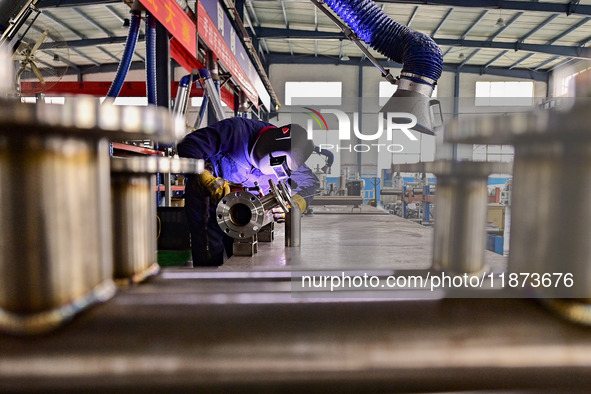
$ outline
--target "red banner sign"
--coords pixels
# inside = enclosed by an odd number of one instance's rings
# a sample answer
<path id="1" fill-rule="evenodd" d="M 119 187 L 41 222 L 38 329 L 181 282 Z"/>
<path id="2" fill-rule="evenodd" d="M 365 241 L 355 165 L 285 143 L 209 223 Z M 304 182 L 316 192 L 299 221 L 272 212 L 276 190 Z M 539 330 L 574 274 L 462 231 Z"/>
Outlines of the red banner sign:
<path id="1" fill-rule="evenodd" d="M 196 58 L 196 47 L 195 24 L 187 14 L 183 10 L 176 1 L 172 0 L 139 0 L 149 11 L 168 31 L 172 35 L 176 38 L 191 55 Z"/>
<path id="2" fill-rule="evenodd" d="M 198 1 L 198 6 L 197 10 L 198 18 L 198 31 L 200 36 L 208 47 L 218 58 L 221 63 L 230 73 L 234 79 L 246 94 L 249 99 L 258 107 L 258 95 L 253 85 L 241 67 L 215 25 L 205 10 L 202 4 Z M 140 0 L 141 2 L 175 38 L 189 54 L 196 58 L 196 48 L 195 25 L 191 19 L 174 0 Z M 192 64 L 185 58 L 181 64 L 186 67 Z M 177 45 L 176 52 L 179 52 Z"/>

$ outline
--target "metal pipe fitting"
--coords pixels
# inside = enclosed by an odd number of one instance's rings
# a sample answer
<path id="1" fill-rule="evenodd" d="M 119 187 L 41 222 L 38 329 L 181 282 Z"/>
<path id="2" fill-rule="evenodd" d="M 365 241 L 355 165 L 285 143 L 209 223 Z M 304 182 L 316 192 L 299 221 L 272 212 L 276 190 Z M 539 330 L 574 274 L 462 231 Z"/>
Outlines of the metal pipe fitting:
<path id="1" fill-rule="evenodd" d="M 297 204 L 291 204 L 291 208 L 287 214 L 286 212 L 285 231 L 285 247 L 301 247 L 301 218 L 302 212 Z"/>
<path id="2" fill-rule="evenodd" d="M 302 213 L 298 204 L 294 202 L 285 183 L 279 183 L 279 188 L 283 194 L 285 196 L 290 207 L 289 211 L 285 210 L 286 214 L 285 231 L 285 247 L 301 247 L 301 219 Z"/>
<path id="3" fill-rule="evenodd" d="M 244 238 L 248 238 L 259 232 L 263 227 L 273 221 L 273 215 L 271 210 L 276 207 L 282 207 L 286 213 L 289 209 L 285 200 L 286 196 L 275 184 L 272 180 L 269 180 L 272 192 L 260 199 L 255 195 L 247 191 L 243 191 L 233 192 L 224 197 L 218 204 L 216 209 L 216 213 L 218 224 L 223 231 L 231 237 L 240 239 Z"/>
<path id="4" fill-rule="evenodd" d="M 111 214 L 111 199 L 109 191 L 109 144 L 106 138 L 121 139 L 156 137 L 172 130 L 172 119 L 162 117 L 152 109 L 139 109 L 135 112 L 107 105 L 101 106 L 97 100 L 90 98 L 70 99 L 62 106 L 43 104 L 22 104 L 16 101 L 0 100 L 0 277 L 0 330 L 19 334 L 32 334 L 49 330 L 61 324 L 92 304 L 107 300 L 114 295 Z M 130 119 L 124 115 L 132 113 L 139 117 Z"/>
<path id="5" fill-rule="evenodd" d="M 113 207 L 113 224 L 114 278 L 118 284 L 138 283 L 159 272 L 159 266 L 157 262 L 157 222 L 156 201 L 153 196 L 156 185 L 155 173 L 186 173 L 195 174 L 202 173 L 204 168 L 204 160 L 163 158 L 153 157 L 111 158 L 111 192 Z"/>
<path id="6" fill-rule="evenodd" d="M 273 216 L 270 209 L 265 209 L 263 201 L 253 194 L 246 191 L 241 191 L 237 192 L 233 192 L 224 197 L 218 204 L 216 211 L 219 227 L 228 235 L 233 238 L 248 238 L 254 235 L 264 226 L 273 221 Z"/>
<path id="7" fill-rule="evenodd" d="M 190 92 L 193 81 L 193 74 L 189 74 L 181 78 L 177 91 L 177 95 L 174 102 L 173 114 L 180 117 L 184 118 L 185 117 L 190 96 Z"/>
<path id="8" fill-rule="evenodd" d="M 510 173 L 512 166 L 508 163 L 471 162 L 446 161 L 437 161 L 413 164 L 392 165 L 392 171 L 401 172 L 409 172 L 432 173 L 437 177 L 437 194 L 436 198 L 437 216 L 434 223 L 433 268 L 457 274 L 477 274 L 485 270 L 484 253 L 486 245 L 487 206 L 488 202 L 487 181 L 489 175 L 493 173 Z"/>

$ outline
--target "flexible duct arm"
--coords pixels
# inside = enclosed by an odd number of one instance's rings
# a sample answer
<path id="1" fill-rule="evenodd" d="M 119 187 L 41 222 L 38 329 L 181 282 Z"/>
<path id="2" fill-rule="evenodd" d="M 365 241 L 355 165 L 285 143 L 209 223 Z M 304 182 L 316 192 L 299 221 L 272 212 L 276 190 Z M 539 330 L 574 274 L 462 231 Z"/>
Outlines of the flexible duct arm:
<path id="1" fill-rule="evenodd" d="M 220 96 L 219 89 L 219 84 L 217 87 L 212 78 L 210 72 L 204 68 L 200 68 L 199 72 L 201 79 L 201 83 L 205 88 L 205 92 L 209 99 L 209 104 L 213 107 L 216 118 L 216 121 L 220 121 L 225 118 Z"/>
<path id="2" fill-rule="evenodd" d="M 113 98 L 117 97 L 123 85 L 128 71 L 130 67 L 138 37 L 141 20 L 141 11 L 132 11 L 132 17 L 130 23 L 129 31 L 124 52 L 120 64 L 119 64 L 115 78 L 106 96 Z"/>
<path id="3" fill-rule="evenodd" d="M 157 105 L 157 91 L 156 86 L 157 82 L 156 69 L 156 18 L 147 12 L 146 17 L 146 35 L 145 39 L 146 45 L 146 80 L 148 104 Z"/>
<path id="4" fill-rule="evenodd" d="M 184 117 L 186 113 L 187 108 L 189 99 L 191 86 L 193 82 L 193 74 L 188 74 L 181 78 L 177 92 L 177 95 L 175 99 L 174 104 L 173 112 L 174 116 L 179 116 Z"/>
<path id="5" fill-rule="evenodd" d="M 327 158 L 326 165 L 322 168 L 323 172 L 328 173 L 334 162 L 334 154 L 329 150 L 323 149 L 319 146 L 315 146 L 314 148 L 314 152 L 315 152 L 326 157 Z"/>
<path id="6" fill-rule="evenodd" d="M 325 4 L 333 10 L 355 33 L 358 37 L 384 56 L 403 64 L 401 78 L 415 83 L 404 85 L 411 90 L 415 90 L 424 95 L 430 96 L 442 72 L 443 57 L 440 49 L 432 39 L 424 34 L 413 30 L 396 22 L 382 11 L 372 0 L 324 0 Z"/>

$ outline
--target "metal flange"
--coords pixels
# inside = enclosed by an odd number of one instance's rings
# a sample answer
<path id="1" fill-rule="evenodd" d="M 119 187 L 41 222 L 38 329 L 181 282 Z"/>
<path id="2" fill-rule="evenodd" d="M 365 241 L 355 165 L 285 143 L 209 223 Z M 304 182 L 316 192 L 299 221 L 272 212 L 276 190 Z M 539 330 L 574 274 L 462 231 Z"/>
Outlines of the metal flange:
<path id="1" fill-rule="evenodd" d="M 258 232 L 261 228 L 273 220 L 269 211 L 266 211 L 260 199 L 252 193 L 245 191 L 233 192 L 224 197 L 218 204 L 216 210 L 216 215 L 218 224 L 223 231 L 232 238 L 247 238 L 252 236 Z"/>

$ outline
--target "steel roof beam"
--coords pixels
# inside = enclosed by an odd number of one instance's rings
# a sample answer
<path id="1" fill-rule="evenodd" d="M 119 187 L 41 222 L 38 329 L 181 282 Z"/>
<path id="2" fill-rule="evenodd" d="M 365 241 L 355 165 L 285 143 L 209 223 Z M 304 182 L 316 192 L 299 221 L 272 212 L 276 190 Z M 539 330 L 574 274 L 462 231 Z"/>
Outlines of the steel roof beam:
<path id="1" fill-rule="evenodd" d="M 484 68 L 490 67 L 492 64 L 505 55 L 506 55 L 506 53 L 510 51 L 506 50 L 504 50 L 496 56 L 486 64 L 485 64 Z"/>
<path id="2" fill-rule="evenodd" d="M 528 69 L 515 69 L 511 70 L 504 68 L 473 66 L 466 65 L 459 69 L 457 65 L 450 64 L 450 65 L 445 64 L 442 69 L 446 72 L 455 72 L 460 71 L 464 73 L 479 74 L 497 75 L 501 76 L 528 79 L 547 82 L 549 73 L 542 71 L 535 71 Z M 268 55 L 270 64 L 330 64 L 335 65 L 339 63 L 339 59 L 335 57 L 305 55 L 294 57 L 289 54 L 279 53 L 272 53 Z M 350 61 L 347 62 L 347 65 L 357 66 L 362 62 L 360 57 L 350 57 Z M 400 65 L 391 61 L 381 61 L 385 67 L 400 67 Z"/>
<path id="3" fill-rule="evenodd" d="M 564 4 L 539 1 L 494 0 L 480 0 L 476 1 L 470 0 L 432 0 L 428 1 L 416 0 L 379 0 L 380 3 L 405 4 L 440 5 L 455 7 L 478 8 L 501 9 L 524 11 L 532 11 L 570 14 L 591 15 L 591 5 L 580 5 L 577 0 Z M 103 4 L 120 4 L 122 0 L 40 0 L 38 4 L 38 8 L 66 7 L 90 5 Z"/>
<path id="4" fill-rule="evenodd" d="M 520 64 L 534 55 L 534 53 L 531 53 L 523 57 L 517 61 L 515 62 L 510 66 L 509 65 L 509 69 L 512 69 L 516 67 Z"/>
<path id="5" fill-rule="evenodd" d="M 125 19 L 126 18 L 121 17 L 121 16 L 112 6 L 108 5 L 105 8 L 123 24 Z"/>
<path id="6" fill-rule="evenodd" d="M 490 11 L 486 10 L 482 12 L 475 22 L 464 32 L 460 38 L 463 39 L 465 39 L 468 34 L 477 26 L 488 13 Z"/>
<path id="7" fill-rule="evenodd" d="M 435 42 L 439 45 L 447 45 L 461 47 L 467 47 L 484 49 L 488 48 L 495 49 L 505 49 L 517 51 L 521 50 L 531 52 L 540 53 L 586 59 L 591 59 L 591 48 L 582 48 L 578 46 L 567 46 L 540 44 L 534 44 L 503 42 L 480 41 L 474 40 L 444 39 L 435 39 Z"/>
<path id="8" fill-rule="evenodd" d="M 550 72 L 555 70 L 573 61 L 575 59 L 569 58 L 567 58 L 557 64 L 553 66 L 548 70 L 546 71 Z"/>
<path id="9" fill-rule="evenodd" d="M 111 53 L 101 46 L 97 46 L 97 48 L 114 60 L 118 62 L 120 61 L 120 59 L 112 54 Z"/>
<path id="10" fill-rule="evenodd" d="M 495 49 L 509 50 L 533 52 L 587 59 L 591 59 L 591 48 L 582 48 L 579 46 L 567 46 L 540 44 L 531 44 L 516 42 L 500 42 L 488 40 L 484 41 L 476 40 L 448 39 L 444 38 L 434 38 L 435 42 L 439 45 L 446 46 L 462 47 L 486 49 L 486 48 Z M 303 30 L 296 30 L 290 29 L 289 32 L 284 29 L 268 28 L 256 28 L 258 38 L 278 39 L 286 39 L 284 38 L 319 40 L 328 39 L 339 40 L 345 37 L 342 33 L 326 32 L 319 32 Z"/>
<path id="11" fill-rule="evenodd" d="M 558 35 L 548 42 L 548 44 L 552 44 L 557 41 L 569 34 L 575 30 L 589 22 L 591 19 L 591 17 L 586 17 L 568 29 Z"/>
<path id="12" fill-rule="evenodd" d="M 538 25 L 519 40 L 519 42 L 523 42 L 548 24 L 557 17 L 558 17 L 558 14 L 554 14 Z"/>
<path id="13" fill-rule="evenodd" d="M 559 58 L 559 56 L 555 56 L 541 63 L 535 68 L 534 67 L 534 71 L 537 71 L 547 65 L 551 63 Z"/>
<path id="14" fill-rule="evenodd" d="M 378 0 L 383 3 L 406 4 L 437 5 L 456 7 L 477 8 L 502 9 L 521 11 L 531 11 L 557 13 L 570 15 L 572 14 L 587 15 L 591 15 L 591 5 L 576 5 L 569 3 L 564 4 L 558 3 L 553 3 L 541 1 L 526 1 L 504 0 L 432 0 L 428 1 L 410 0 Z"/>
<path id="15" fill-rule="evenodd" d="M 260 22 L 259 20 L 252 4 L 252 1 L 248 0 L 247 0 L 246 4 L 251 12 L 255 22 L 257 26 L 260 26 Z"/>
<path id="16" fill-rule="evenodd" d="M 283 16 L 286 28 L 287 29 L 289 30 L 289 21 L 288 21 L 286 9 L 285 4 L 283 0 L 280 0 L 281 8 L 282 8 Z"/>
<path id="17" fill-rule="evenodd" d="M 519 12 L 511 18 L 511 20 L 504 25 L 506 26 L 502 26 L 496 33 L 489 37 L 490 42 L 491 41 L 497 38 L 502 32 L 508 28 L 520 17 L 525 13 L 523 12 Z"/>
<path id="18" fill-rule="evenodd" d="M 87 55 L 83 53 L 75 48 L 70 48 L 70 50 L 71 50 L 77 54 L 79 56 L 89 61 L 93 64 L 98 66 L 99 64 L 99 63 Z"/>
<path id="19" fill-rule="evenodd" d="M 40 0 L 37 4 L 37 8 L 45 8 L 64 7 L 83 6 L 87 5 L 110 4 L 120 4 L 122 0 Z"/>
<path id="20" fill-rule="evenodd" d="M 86 39 L 87 38 L 84 34 L 70 26 L 57 17 L 55 16 L 51 13 L 47 11 L 45 11 L 41 14 L 44 15 L 53 21 L 57 24 L 76 35 L 82 39 Z"/>
<path id="21" fill-rule="evenodd" d="M 419 8 L 418 4 L 414 9 L 406 25 L 407 27 L 411 27 L 410 26 L 414 19 L 419 9 Z"/>
<path id="22" fill-rule="evenodd" d="M 480 49 L 476 49 L 459 64 L 458 69 L 460 69 L 480 51 Z"/>
<path id="23" fill-rule="evenodd" d="M 522 44 L 517 47 L 517 43 L 454 39 L 436 38 L 435 40 L 438 45 L 460 47 L 487 49 L 519 50 L 585 59 L 591 59 L 591 48 L 582 48 L 578 46 L 568 46 L 537 44 Z M 320 40 L 326 39 L 339 40 L 345 38 L 342 33 L 308 31 L 304 30 L 296 30 L 290 29 L 288 34 L 284 29 L 264 28 L 256 28 L 257 37 L 261 39 L 282 39 L 286 38 Z M 126 41 L 126 36 L 120 36 L 116 37 L 66 41 L 67 45 L 72 48 L 80 47 L 122 43 Z M 51 48 L 52 43 L 44 43 L 41 48 Z M 139 40 L 143 39 L 142 35 Z M 267 44 L 263 41 L 264 46 Z"/>
<path id="24" fill-rule="evenodd" d="M 67 45 L 72 48 L 89 47 L 101 45 L 115 44 L 124 43 L 126 42 L 127 37 L 123 36 L 117 36 L 119 37 L 101 38 L 92 39 L 74 40 L 66 41 Z M 41 45 L 41 48 L 49 48 L 56 47 L 54 43 L 49 42 Z M 138 41 L 143 41 L 146 35 L 139 35 Z"/>
<path id="25" fill-rule="evenodd" d="M 113 36 L 113 34 L 97 22 L 91 18 L 85 13 L 78 8 L 75 7 L 71 9 L 82 17 L 85 20 L 97 29 L 102 32 L 109 37 Z"/>
<path id="26" fill-rule="evenodd" d="M 266 28 L 256 27 L 257 37 L 262 38 L 276 39 L 289 38 L 312 39 L 339 39 L 346 38 L 342 32 L 327 32 L 308 30 L 299 30 L 289 29 L 289 31 L 285 29 L 279 28 Z"/>
<path id="27" fill-rule="evenodd" d="M 314 7 L 314 30 L 317 31 L 318 29 L 318 7 Z"/>
<path id="28" fill-rule="evenodd" d="M 434 37 L 439 31 L 442 27 L 443 25 L 448 19 L 452 13 L 453 12 L 453 8 L 450 8 L 446 14 L 441 20 L 435 29 L 431 34 L 431 37 Z"/>

